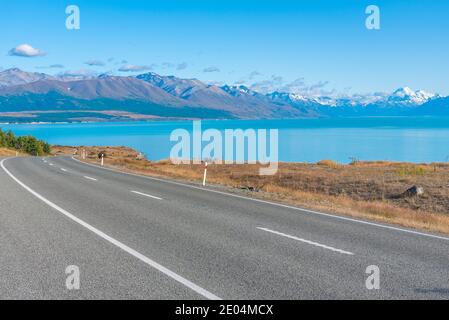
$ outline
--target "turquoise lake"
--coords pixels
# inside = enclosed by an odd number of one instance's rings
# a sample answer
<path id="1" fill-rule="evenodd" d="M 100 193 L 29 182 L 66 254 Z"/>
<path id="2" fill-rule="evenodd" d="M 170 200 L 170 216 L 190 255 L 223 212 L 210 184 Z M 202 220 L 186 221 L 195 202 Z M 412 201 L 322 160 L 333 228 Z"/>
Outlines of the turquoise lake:
<path id="1" fill-rule="evenodd" d="M 345 163 L 350 162 L 352 158 L 363 160 L 383 160 L 417 162 L 436 162 L 449 161 L 449 119 L 445 118 L 356 118 L 352 119 L 311 119 L 289 120 L 224 120 L 202 121 L 202 130 L 213 128 L 222 131 L 226 129 L 279 129 L 279 160 L 287 162 L 316 162 L 323 159 L 330 159 Z M 3 130 L 11 129 L 17 135 L 33 135 L 52 144 L 71 145 L 95 145 L 128 146 L 143 152 L 150 160 L 168 159 L 172 146 L 176 143 L 169 140 L 172 130 L 180 128 L 192 131 L 192 121 L 173 121 L 171 122 L 126 122 L 92 123 L 42 124 L 4 124 L 0 125 Z"/>

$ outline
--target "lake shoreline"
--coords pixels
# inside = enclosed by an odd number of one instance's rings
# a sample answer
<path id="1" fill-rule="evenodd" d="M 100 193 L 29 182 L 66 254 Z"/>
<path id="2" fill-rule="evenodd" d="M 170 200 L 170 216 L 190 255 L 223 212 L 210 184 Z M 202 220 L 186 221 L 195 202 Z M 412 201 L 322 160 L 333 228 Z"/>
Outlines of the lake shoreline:
<path id="1" fill-rule="evenodd" d="M 311 117 L 289 118 L 254 118 L 248 119 L 214 118 L 201 119 L 201 118 L 147 118 L 149 119 L 142 118 L 130 119 L 132 118 L 124 119 L 89 120 L 71 121 L 12 121 L 10 122 L 0 121 L 0 125 L 44 125 L 52 124 L 56 125 L 63 124 L 105 124 L 124 123 L 128 122 L 133 123 L 145 122 L 152 123 L 158 123 L 165 122 L 169 123 L 174 122 L 199 121 L 224 121 L 222 122 L 231 121 L 294 121 L 298 120 L 305 121 L 312 120 L 310 121 L 323 120 L 352 120 L 375 119 L 430 119 L 438 119 L 449 120 L 449 117 L 444 117 L 424 116 L 420 117 L 410 116 L 355 116 L 351 117 Z M 2 112 L 0 112 L 0 117 L 2 116 Z"/>
<path id="2" fill-rule="evenodd" d="M 257 133 L 273 129 L 278 131 L 278 160 L 284 162 L 299 162 L 314 163 L 322 159 L 330 159 L 346 164 L 356 159 L 362 161 L 379 160 L 416 163 L 447 162 L 449 158 L 449 148 L 446 143 L 449 139 L 449 123 L 446 119 L 408 118 L 359 118 L 357 119 L 307 119 L 273 120 L 201 120 L 201 132 L 205 132 L 209 129 L 214 129 L 224 134 L 226 130 L 253 130 Z M 88 145 L 129 146 L 145 154 L 148 159 L 157 160 L 168 158 L 176 142 L 170 136 L 179 129 L 191 135 L 194 127 L 192 121 L 178 120 L 176 121 L 130 121 L 51 124 L 20 124 L 0 125 L 4 131 L 11 130 L 17 135 L 31 135 L 55 145 Z M 208 143 L 203 139 L 203 148 Z"/>

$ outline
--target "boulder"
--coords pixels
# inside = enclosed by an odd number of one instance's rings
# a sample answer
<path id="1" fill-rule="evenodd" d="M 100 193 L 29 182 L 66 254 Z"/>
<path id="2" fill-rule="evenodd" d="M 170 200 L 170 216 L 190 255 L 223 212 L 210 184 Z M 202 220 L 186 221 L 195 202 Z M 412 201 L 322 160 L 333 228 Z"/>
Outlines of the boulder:
<path id="1" fill-rule="evenodd" d="M 424 193 L 424 188 L 414 185 L 416 186 L 413 186 L 404 192 L 403 195 L 405 197 L 411 197 L 422 196 Z"/>
<path id="2" fill-rule="evenodd" d="M 251 186 L 241 186 L 240 188 L 241 190 L 254 191 L 258 191 L 255 187 Z"/>

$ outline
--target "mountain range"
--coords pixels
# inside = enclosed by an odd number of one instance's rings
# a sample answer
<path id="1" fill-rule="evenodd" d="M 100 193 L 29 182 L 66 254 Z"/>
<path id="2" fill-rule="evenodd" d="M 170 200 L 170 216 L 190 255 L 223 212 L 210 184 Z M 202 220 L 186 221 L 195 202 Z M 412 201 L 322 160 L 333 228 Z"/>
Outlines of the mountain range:
<path id="1" fill-rule="evenodd" d="M 204 83 L 196 79 L 183 79 L 172 76 L 164 76 L 151 72 L 135 76 L 116 76 L 104 74 L 99 76 L 59 75 L 49 75 L 42 73 L 27 72 L 14 68 L 0 72 L 0 121 L 42 121 L 50 118 L 55 121 L 112 120 L 125 117 L 134 119 L 149 118 L 180 118 L 247 119 L 333 117 L 376 116 L 449 116 L 449 98 L 419 90 L 415 91 L 407 87 L 401 88 L 389 94 L 383 93 L 334 97 L 328 96 L 307 96 L 286 92 L 261 93 L 244 86 L 219 86 Z"/>

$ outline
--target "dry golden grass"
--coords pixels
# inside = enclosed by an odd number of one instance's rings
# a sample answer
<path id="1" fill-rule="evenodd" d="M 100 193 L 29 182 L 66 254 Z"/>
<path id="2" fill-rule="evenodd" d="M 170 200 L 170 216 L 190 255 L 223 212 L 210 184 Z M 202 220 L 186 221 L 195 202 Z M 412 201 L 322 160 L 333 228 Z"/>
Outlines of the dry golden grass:
<path id="1" fill-rule="evenodd" d="M 259 165 L 208 165 L 208 183 L 230 187 L 232 192 L 239 192 L 252 197 L 282 202 L 306 208 L 348 216 L 395 224 L 420 230 L 449 234 L 449 163 L 425 164 L 400 163 L 380 161 L 376 162 L 358 162 L 348 165 L 339 164 L 330 160 L 323 160 L 316 164 L 292 163 L 280 163 L 278 173 L 272 176 L 260 176 L 258 173 Z M 168 160 L 156 162 L 137 159 L 138 152 L 132 149 L 123 147 L 79 147 L 88 151 L 88 162 L 98 162 L 98 153 L 103 150 L 106 154 L 105 165 L 122 170 L 147 175 L 202 182 L 204 165 L 174 165 Z M 422 197 L 405 197 L 401 195 L 413 185 L 423 186 L 425 193 Z M 76 148 L 53 146 L 53 154 L 73 154 Z"/>
<path id="2" fill-rule="evenodd" d="M 341 165 L 338 163 L 332 160 L 322 160 L 318 162 L 317 161 L 317 165 L 325 166 L 331 168 L 339 168 Z"/>
<path id="3" fill-rule="evenodd" d="M 0 156 L 6 157 L 15 156 L 16 156 L 16 150 L 11 149 L 7 148 L 0 148 Z M 26 155 L 18 151 L 17 155 L 19 156 L 23 156 Z"/>

